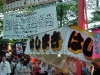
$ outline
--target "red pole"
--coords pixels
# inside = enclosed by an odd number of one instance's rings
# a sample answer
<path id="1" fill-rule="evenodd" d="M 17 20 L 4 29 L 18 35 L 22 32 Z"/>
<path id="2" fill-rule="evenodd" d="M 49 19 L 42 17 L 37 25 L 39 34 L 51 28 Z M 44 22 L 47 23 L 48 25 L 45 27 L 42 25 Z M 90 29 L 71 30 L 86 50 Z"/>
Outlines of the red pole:
<path id="1" fill-rule="evenodd" d="M 82 71 L 81 61 L 77 58 L 77 62 L 76 60 L 77 64 L 76 62 L 77 67 L 76 71 L 76 75 L 81 75 Z"/>
<path id="2" fill-rule="evenodd" d="M 83 29 L 85 29 L 85 28 L 84 15 L 84 0 L 78 0 L 78 26 Z"/>
<path id="3" fill-rule="evenodd" d="M 85 5 L 85 0 L 78 0 L 78 26 L 83 29 L 85 29 L 85 19 L 84 15 Z M 77 58 L 77 68 L 76 75 L 81 75 L 82 71 L 81 61 Z"/>

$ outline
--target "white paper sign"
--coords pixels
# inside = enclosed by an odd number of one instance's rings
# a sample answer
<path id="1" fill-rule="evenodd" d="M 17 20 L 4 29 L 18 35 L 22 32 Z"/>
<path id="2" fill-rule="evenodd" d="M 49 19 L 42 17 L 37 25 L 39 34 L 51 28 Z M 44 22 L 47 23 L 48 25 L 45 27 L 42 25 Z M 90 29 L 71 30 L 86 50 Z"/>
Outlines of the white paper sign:
<path id="1" fill-rule="evenodd" d="M 69 51 L 66 52 L 68 56 L 69 55 L 74 57 L 78 57 L 78 59 L 79 59 L 86 62 L 90 62 L 92 60 L 93 46 L 93 40 L 92 33 L 90 33 L 86 31 L 81 29 L 82 28 L 75 27 L 74 28 L 70 28 L 69 30 L 68 37 L 69 38 L 67 42 L 69 42 L 65 45 L 68 46 L 65 48 Z M 75 28 L 77 29 L 74 29 Z"/>
<path id="2" fill-rule="evenodd" d="M 22 43 L 16 43 L 16 53 L 18 54 L 22 54 L 23 52 L 23 50 Z"/>
<path id="3" fill-rule="evenodd" d="M 18 14 L 5 14 L 4 17 L 3 33 L 3 39 L 23 39 L 27 37 L 28 36 L 37 34 L 48 31 L 54 29 L 58 28 L 57 18 L 56 11 L 56 6 L 51 6 L 49 7 L 43 8 L 34 10 L 32 13 L 20 14 L 16 13 Z"/>
<path id="4" fill-rule="evenodd" d="M 63 54 L 68 55 L 74 57 L 76 57 L 83 61 L 87 62 L 91 62 L 92 58 L 93 47 L 92 43 L 93 45 L 93 38 L 90 33 L 75 26 L 73 27 L 75 28 L 68 27 L 64 27 L 48 32 L 37 35 L 36 34 L 33 38 L 32 36 L 32 39 L 28 41 L 25 52 L 27 54 L 41 54 L 46 53 L 51 54 L 49 53 L 54 54 Z"/>
<path id="5" fill-rule="evenodd" d="M 67 41 L 66 43 L 67 39 L 66 41 L 67 37 L 67 34 L 66 36 L 65 33 L 66 31 L 66 35 L 67 33 L 69 28 L 67 27 L 63 28 L 65 27 L 63 27 L 49 32 L 48 32 L 37 35 L 36 35 L 30 39 L 28 40 L 25 52 L 26 54 L 30 54 L 28 53 L 33 54 L 31 53 L 35 54 L 39 53 L 39 54 L 43 53 L 44 55 L 44 53 L 51 54 L 49 53 L 55 54 L 59 54 L 57 53 L 62 54 L 63 54 L 65 49 L 66 49 L 66 47 Z"/>

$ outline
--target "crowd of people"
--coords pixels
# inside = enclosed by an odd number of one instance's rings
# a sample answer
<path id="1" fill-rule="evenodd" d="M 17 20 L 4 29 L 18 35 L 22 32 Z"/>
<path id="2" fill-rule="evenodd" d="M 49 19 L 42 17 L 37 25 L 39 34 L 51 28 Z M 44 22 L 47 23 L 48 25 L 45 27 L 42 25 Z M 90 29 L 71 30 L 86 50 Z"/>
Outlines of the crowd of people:
<path id="1" fill-rule="evenodd" d="M 30 61 L 30 57 L 25 55 L 26 56 L 22 56 L 20 55 L 16 58 L 15 56 L 11 56 L 5 57 L 7 56 L 2 56 L 2 60 L 0 64 L 0 75 L 63 75 L 63 73 L 58 73 L 56 72 L 55 74 L 54 70 L 55 71 L 53 66 L 50 65 L 46 63 L 39 60 L 34 60 L 37 61 L 33 63 Z"/>
<path id="2" fill-rule="evenodd" d="M 46 63 L 42 61 L 35 59 L 35 60 L 33 63 L 30 59 L 30 56 L 26 55 L 22 56 L 24 55 L 18 55 L 18 57 L 14 56 L 2 56 L 2 61 L 0 63 L 0 75 L 65 75 L 65 74 L 61 73 L 63 72 L 58 72 L 58 70 L 53 67 L 53 66 Z M 94 66 L 94 70 L 93 74 L 90 73 L 92 72 L 89 72 L 88 67 L 87 69 L 86 64 L 82 64 L 82 75 L 96 75 L 100 75 L 100 70 Z M 71 74 L 67 74 L 66 75 L 70 75 Z"/>

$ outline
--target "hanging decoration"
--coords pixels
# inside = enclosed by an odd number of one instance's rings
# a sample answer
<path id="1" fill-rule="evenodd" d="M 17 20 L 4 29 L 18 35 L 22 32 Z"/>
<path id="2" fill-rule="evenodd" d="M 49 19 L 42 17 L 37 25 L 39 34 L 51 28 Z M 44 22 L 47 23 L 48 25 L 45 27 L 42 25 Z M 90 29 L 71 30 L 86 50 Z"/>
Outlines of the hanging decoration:
<path id="1" fill-rule="evenodd" d="M 93 48 L 93 54 L 92 59 L 96 61 L 100 61 L 100 29 L 96 29 L 92 30 L 92 31 L 94 35 Z"/>
<path id="2" fill-rule="evenodd" d="M 4 11 L 8 11 L 12 10 L 21 9 L 26 7 L 26 5 L 29 6 L 36 6 L 45 4 L 55 2 L 58 0 L 6 0 L 6 4 L 3 5 L 4 9 Z"/>
<path id="3" fill-rule="evenodd" d="M 78 57 L 78 59 L 79 59 L 86 62 L 91 62 L 92 58 L 93 46 L 93 34 L 81 29 L 82 28 L 79 28 L 75 26 L 70 26 L 72 27 L 63 27 L 53 30 L 49 32 L 42 33 L 38 35 L 31 36 L 31 39 L 28 40 L 25 52 L 27 54 L 62 54 L 69 55 L 73 57 Z"/>

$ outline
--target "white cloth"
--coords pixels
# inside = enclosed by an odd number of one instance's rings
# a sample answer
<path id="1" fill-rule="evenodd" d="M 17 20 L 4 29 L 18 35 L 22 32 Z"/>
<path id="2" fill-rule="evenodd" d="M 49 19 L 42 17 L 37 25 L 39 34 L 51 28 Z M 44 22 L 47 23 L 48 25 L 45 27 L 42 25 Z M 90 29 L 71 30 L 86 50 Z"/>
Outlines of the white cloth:
<path id="1" fill-rule="evenodd" d="M 5 63 L 3 62 L 0 63 L 0 72 L 1 74 L 0 75 L 7 75 L 8 72 L 9 74 L 10 75 L 11 71 L 10 63 L 7 61 Z"/>
<path id="2" fill-rule="evenodd" d="M 48 71 L 48 64 L 47 64 L 44 66 L 40 65 L 39 67 L 41 68 L 40 72 L 43 73 L 46 71 Z"/>
<path id="3" fill-rule="evenodd" d="M 42 74 L 43 73 L 46 71 L 48 71 L 48 68 L 46 67 L 42 67 L 41 70 Z"/>

